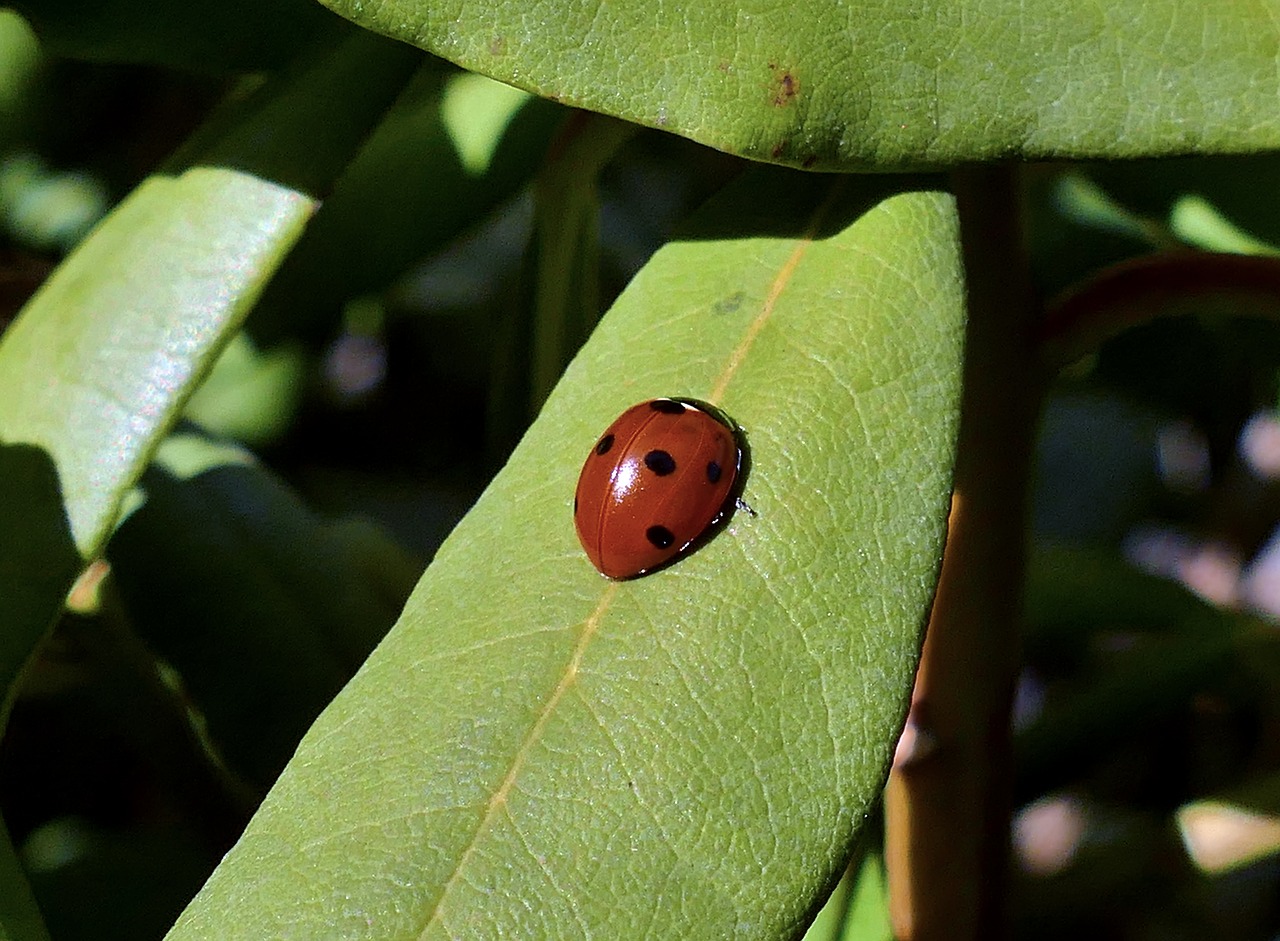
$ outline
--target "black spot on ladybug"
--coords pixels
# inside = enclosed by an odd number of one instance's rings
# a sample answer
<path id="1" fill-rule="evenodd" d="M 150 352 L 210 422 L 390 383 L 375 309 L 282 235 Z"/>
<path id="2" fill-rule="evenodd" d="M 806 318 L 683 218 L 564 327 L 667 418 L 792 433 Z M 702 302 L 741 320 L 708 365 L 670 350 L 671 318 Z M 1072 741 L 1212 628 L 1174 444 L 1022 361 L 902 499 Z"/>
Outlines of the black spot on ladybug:
<path id="1" fill-rule="evenodd" d="M 575 496 L 573 507 L 573 512 L 575 515 L 578 513 L 578 509 L 579 501 L 576 495 Z"/>
<path id="2" fill-rule="evenodd" d="M 660 549 L 665 549 L 670 547 L 674 541 L 674 536 L 672 532 L 665 527 L 658 525 L 649 527 L 646 531 L 646 537 L 651 544 Z"/>
<path id="3" fill-rule="evenodd" d="M 647 468 L 659 476 L 667 476 L 676 470 L 676 461 L 667 451 L 657 449 L 647 452 L 643 460 Z"/>
<path id="4" fill-rule="evenodd" d="M 722 469 L 720 465 L 717 461 L 710 461 L 707 465 L 706 472 L 707 480 L 713 484 L 718 483 L 722 475 Z"/>
<path id="5" fill-rule="evenodd" d="M 612 448 L 614 441 L 614 434 L 607 434 L 596 444 L 595 453 L 598 455 L 604 455 Z"/>
<path id="6" fill-rule="evenodd" d="M 654 410 L 666 414 L 675 415 L 682 414 L 686 409 L 684 405 L 677 401 L 669 399 L 657 399 L 650 402 L 650 407 Z"/>

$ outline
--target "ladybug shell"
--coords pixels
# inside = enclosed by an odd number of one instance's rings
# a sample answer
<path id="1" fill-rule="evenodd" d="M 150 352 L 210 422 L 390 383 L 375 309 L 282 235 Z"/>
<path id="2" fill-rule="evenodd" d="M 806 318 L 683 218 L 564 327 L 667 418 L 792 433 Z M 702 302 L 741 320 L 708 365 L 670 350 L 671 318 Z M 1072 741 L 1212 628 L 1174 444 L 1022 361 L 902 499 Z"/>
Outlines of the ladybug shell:
<path id="1" fill-rule="evenodd" d="M 616 580 L 640 575 L 675 558 L 722 516 L 738 475 L 741 453 L 734 429 L 716 414 L 686 400 L 656 399 L 631 407 L 612 423 L 588 455 L 577 484 L 574 513 L 577 532 L 589 559 L 601 573 Z"/>

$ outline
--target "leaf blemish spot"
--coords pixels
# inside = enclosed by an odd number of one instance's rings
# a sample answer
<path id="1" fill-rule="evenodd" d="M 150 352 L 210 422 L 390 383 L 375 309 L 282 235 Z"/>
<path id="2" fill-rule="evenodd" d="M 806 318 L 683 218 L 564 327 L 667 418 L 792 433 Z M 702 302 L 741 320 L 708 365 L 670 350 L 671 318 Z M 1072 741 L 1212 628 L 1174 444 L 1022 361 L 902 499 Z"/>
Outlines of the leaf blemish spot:
<path id="1" fill-rule="evenodd" d="M 781 67 L 771 62 L 768 66 L 772 74 L 771 91 L 771 104 L 775 107 L 785 107 L 794 103 L 800 92 L 800 82 L 798 77 L 791 69 Z"/>
<path id="2" fill-rule="evenodd" d="M 736 312 L 741 308 L 745 300 L 745 292 L 741 291 L 737 291 L 715 302 L 711 309 L 712 315 L 724 315 Z"/>

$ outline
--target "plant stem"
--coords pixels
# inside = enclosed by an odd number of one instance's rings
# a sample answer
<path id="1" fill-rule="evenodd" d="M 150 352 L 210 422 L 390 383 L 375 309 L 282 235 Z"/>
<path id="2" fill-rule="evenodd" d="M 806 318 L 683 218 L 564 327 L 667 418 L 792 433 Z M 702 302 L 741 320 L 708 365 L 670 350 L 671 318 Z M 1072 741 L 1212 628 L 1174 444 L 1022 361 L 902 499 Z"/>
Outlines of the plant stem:
<path id="1" fill-rule="evenodd" d="M 903 738 L 886 793 L 886 847 L 891 915 L 896 936 L 904 941 L 996 939 L 1006 935 L 1006 898 L 1011 781 L 1011 705 L 1019 658 L 1019 621 L 1030 453 L 1040 385 L 1032 350 L 1031 294 L 1020 229 L 1021 215 L 1015 172 L 1008 167 L 962 170 L 955 177 L 968 282 L 970 315 L 953 502 L 940 580 L 914 692 L 908 738 Z"/>
<path id="2" fill-rule="evenodd" d="M 531 387 L 531 418 L 535 416 L 569 361 L 594 326 L 599 316 L 598 267 L 598 183 L 600 174 L 618 149 L 638 131 L 638 126 L 587 112 L 575 112 L 553 143 L 535 185 L 535 207 L 534 238 L 537 252 L 532 344 Z"/>

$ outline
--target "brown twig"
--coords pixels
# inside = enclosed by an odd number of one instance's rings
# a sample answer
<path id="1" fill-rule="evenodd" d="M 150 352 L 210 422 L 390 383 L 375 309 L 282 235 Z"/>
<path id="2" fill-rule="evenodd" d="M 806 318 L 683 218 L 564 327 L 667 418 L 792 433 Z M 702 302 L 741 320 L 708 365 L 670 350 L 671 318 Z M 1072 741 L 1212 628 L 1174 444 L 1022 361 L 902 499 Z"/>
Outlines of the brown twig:
<path id="1" fill-rule="evenodd" d="M 1010 168 L 984 168 L 962 172 L 955 177 L 969 284 L 970 315 L 953 503 L 941 576 L 913 698 L 911 720 L 886 791 L 886 857 L 894 932 L 903 941 L 997 939 L 1006 934 L 1005 918 L 1010 800 L 1010 708 L 1018 661 L 1018 626 L 1029 455 L 1040 383 L 1032 353 L 1031 298 L 1020 230 L 1021 214 L 1014 173 Z"/>

